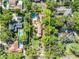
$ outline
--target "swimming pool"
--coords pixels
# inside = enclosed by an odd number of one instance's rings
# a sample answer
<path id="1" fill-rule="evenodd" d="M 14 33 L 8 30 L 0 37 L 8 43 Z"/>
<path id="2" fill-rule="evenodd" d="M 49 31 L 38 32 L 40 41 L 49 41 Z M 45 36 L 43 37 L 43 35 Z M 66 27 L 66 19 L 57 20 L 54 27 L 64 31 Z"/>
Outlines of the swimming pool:
<path id="1" fill-rule="evenodd" d="M 19 38 L 19 48 L 23 48 L 23 43 L 22 39 Z M 19 30 L 18 31 L 18 35 L 20 38 L 23 34 L 23 30 L 21 29 Z"/>
<path id="2" fill-rule="evenodd" d="M 18 31 L 18 36 L 22 36 L 23 34 L 23 30 L 21 29 L 19 30 Z"/>
<path id="3" fill-rule="evenodd" d="M 36 13 L 32 12 L 31 14 L 32 20 L 37 20 L 38 17 Z"/>

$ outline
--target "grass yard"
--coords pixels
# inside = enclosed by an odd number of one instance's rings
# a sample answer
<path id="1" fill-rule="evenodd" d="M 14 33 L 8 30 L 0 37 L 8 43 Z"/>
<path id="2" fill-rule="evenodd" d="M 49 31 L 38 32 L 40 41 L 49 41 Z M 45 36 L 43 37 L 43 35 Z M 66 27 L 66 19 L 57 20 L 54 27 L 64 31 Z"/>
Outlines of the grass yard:
<path id="1" fill-rule="evenodd" d="M 21 55 L 22 54 L 16 53 L 8 53 L 6 57 L 4 53 L 2 56 L 1 54 L 0 59 L 20 59 Z"/>
<path id="2" fill-rule="evenodd" d="M 72 54 L 71 49 L 70 51 L 71 47 L 71 44 L 69 45 L 70 44 L 66 45 L 66 49 L 65 53 L 69 55 Z"/>
<path id="3" fill-rule="evenodd" d="M 37 49 L 39 46 L 39 40 L 32 40 L 32 43 L 33 49 Z"/>

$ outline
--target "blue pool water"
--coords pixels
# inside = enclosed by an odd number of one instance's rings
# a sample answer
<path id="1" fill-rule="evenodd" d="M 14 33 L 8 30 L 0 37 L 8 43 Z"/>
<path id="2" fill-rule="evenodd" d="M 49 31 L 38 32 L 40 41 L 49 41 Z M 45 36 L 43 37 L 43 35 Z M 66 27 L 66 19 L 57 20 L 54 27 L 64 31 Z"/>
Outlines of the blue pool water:
<path id="1" fill-rule="evenodd" d="M 23 43 L 22 39 L 19 39 L 19 48 L 23 48 Z M 22 36 L 23 34 L 23 30 L 19 30 L 18 32 L 18 36 Z"/>
<path id="2" fill-rule="evenodd" d="M 36 16 L 36 15 L 33 11 L 31 14 L 32 19 L 33 18 L 37 17 Z"/>
<path id="3" fill-rule="evenodd" d="M 18 35 L 21 36 L 23 35 L 23 31 L 21 29 L 19 32 L 18 30 Z"/>
<path id="4" fill-rule="evenodd" d="M 19 48 L 23 48 L 23 41 L 21 40 L 19 40 Z"/>

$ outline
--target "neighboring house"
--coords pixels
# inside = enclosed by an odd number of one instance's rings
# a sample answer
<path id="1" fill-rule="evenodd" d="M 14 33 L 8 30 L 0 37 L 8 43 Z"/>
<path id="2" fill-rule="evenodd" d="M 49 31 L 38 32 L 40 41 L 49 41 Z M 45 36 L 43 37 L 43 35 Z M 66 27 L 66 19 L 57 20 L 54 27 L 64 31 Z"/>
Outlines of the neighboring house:
<path id="1" fill-rule="evenodd" d="M 33 0 L 33 2 L 40 2 L 42 0 Z"/>
<path id="2" fill-rule="evenodd" d="M 58 3 L 62 2 L 66 3 L 67 2 L 74 2 L 74 0 L 52 0 L 55 2 L 60 2 Z"/>
<path id="3" fill-rule="evenodd" d="M 3 9 L 7 9 L 7 6 L 8 2 L 7 4 L 8 0 L 0 0 L 0 5 Z"/>
<path id="4" fill-rule="evenodd" d="M 17 2 L 17 0 L 10 0 L 8 1 L 9 3 L 9 8 L 11 9 L 15 7 Z"/>
<path id="5" fill-rule="evenodd" d="M 23 5 L 23 1 L 21 0 L 8 0 L 9 5 L 9 9 L 17 9 L 15 8 L 20 9 L 24 8 L 22 7 Z"/>
<path id="6" fill-rule="evenodd" d="M 74 32 L 69 32 L 71 33 L 65 32 L 60 32 L 62 33 L 58 33 L 58 40 L 59 40 L 63 41 L 61 42 L 66 44 L 69 43 L 73 43 L 74 41 Z"/>
<path id="7" fill-rule="evenodd" d="M 63 6 L 55 8 L 54 7 L 55 13 L 55 15 L 59 15 L 68 16 L 72 14 L 72 9 L 71 8 L 67 8 Z"/>
<path id="8" fill-rule="evenodd" d="M 37 3 L 40 2 L 44 2 L 46 0 L 34 0 L 32 1 Z"/>
<path id="9" fill-rule="evenodd" d="M 22 29 L 23 25 L 22 21 L 22 17 L 21 16 L 17 16 L 14 20 L 13 18 L 9 25 L 9 29 L 13 31 L 13 32 L 17 32 L 19 30 L 17 29 Z M 16 19 L 17 19 L 17 20 L 16 21 Z"/>

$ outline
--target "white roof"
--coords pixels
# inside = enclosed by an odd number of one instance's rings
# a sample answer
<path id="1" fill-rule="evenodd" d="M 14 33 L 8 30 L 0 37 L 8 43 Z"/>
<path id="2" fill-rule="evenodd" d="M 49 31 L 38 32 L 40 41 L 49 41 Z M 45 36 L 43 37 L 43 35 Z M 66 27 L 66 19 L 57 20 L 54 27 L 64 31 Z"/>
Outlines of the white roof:
<path id="1" fill-rule="evenodd" d="M 59 7 L 55 9 L 58 11 L 62 11 L 67 9 L 64 7 Z"/>
<path id="2" fill-rule="evenodd" d="M 67 16 L 72 13 L 72 10 L 70 9 L 66 9 L 65 13 L 64 11 L 64 16 Z"/>
<path id="3" fill-rule="evenodd" d="M 67 16 L 72 13 L 72 9 L 71 8 L 67 8 L 62 6 L 63 7 L 58 7 L 55 9 L 59 12 L 63 12 L 63 15 L 66 16 Z"/>

